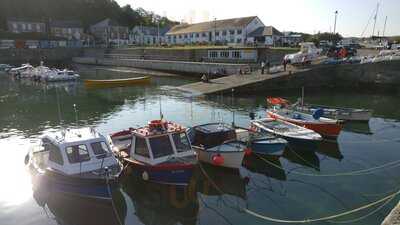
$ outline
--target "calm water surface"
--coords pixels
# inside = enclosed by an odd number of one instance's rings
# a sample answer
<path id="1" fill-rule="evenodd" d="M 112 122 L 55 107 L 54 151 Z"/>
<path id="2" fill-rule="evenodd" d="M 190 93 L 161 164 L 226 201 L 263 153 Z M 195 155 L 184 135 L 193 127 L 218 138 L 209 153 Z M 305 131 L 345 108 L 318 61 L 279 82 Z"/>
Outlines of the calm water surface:
<path id="1" fill-rule="evenodd" d="M 322 175 L 340 173 L 370 168 L 400 160 L 400 101 L 398 96 L 376 95 L 354 93 L 330 92 L 308 95 L 307 102 L 345 106 L 370 108 L 374 110 L 374 116 L 369 123 L 348 123 L 336 142 L 324 142 L 316 149 L 286 149 L 282 154 L 261 158 L 253 157 L 246 158 L 240 170 L 223 170 L 204 165 L 204 171 L 213 183 L 198 170 L 188 188 L 164 186 L 123 178 L 120 191 L 114 194 L 115 213 L 111 204 L 51 194 L 44 196 L 33 192 L 30 176 L 24 165 L 24 158 L 30 144 L 42 134 L 62 127 L 93 126 L 103 134 L 139 125 L 144 125 L 148 121 L 159 117 L 160 99 L 163 113 L 167 119 L 188 125 L 217 121 L 232 123 L 232 111 L 235 111 L 235 123 L 242 126 L 248 126 L 250 110 L 260 116 L 264 115 L 265 98 L 269 93 L 256 96 L 216 96 L 205 99 L 189 99 L 171 87 L 194 81 L 175 77 L 154 77 L 152 85 L 144 87 L 132 87 L 97 90 L 86 90 L 82 83 L 45 86 L 22 81 L 12 81 L 5 74 L 0 74 L 0 192 L 0 224 L 63 224 L 67 225 L 88 224 L 119 224 L 119 219 L 125 224 L 275 224 L 246 213 L 241 209 L 246 208 L 261 215 L 285 220 L 299 220 L 329 216 L 370 203 L 397 191 L 400 187 L 400 176 L 397 163 L 368 175 L 326 177 L 299 175 L 304 174 Z M 379 224 L 399 199 L 397 197 L 384 205 L 379 205 L 352 215 L 329 221 L 335 223 L 345 221 L 349 224 Z M 97 69 L 93 67 L 79 67 L 82 78 L 95 78 L 128 77 L 135 76 L 124 71 Z M 297 93 L 277 93 L 294 101 Z M 74 113 L 73 104 L 78 107 L 78 115 Z M 312 224 L 327 224 L 327 221 Z M 371 214 L 362 220 L 358 218 Z M 285 168 L 279 169 L 273 165 Z"/>

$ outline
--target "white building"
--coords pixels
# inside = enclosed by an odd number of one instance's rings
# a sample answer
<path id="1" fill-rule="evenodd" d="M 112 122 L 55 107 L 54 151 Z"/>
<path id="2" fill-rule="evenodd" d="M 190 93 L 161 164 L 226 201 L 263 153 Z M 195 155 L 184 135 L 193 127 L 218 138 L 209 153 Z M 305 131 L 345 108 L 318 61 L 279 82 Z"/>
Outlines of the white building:
<path id="1" fill-rule="evenodd" d="M 218 20 L 194 24 L 183 24 L 177 25 L 173 27 L 168 31 L 166 35 L 167 39 L 167 43 L 172 44 L 187 44 L 200 43 L 207 44 L 214 43 L 236 45 L 241 45 L 247 42 L 248 34 L 260 27 L 264 27 L 264 25 L 260 19 L 256 15 L 251 17 L 235 18 L 232 19 Z"/>
<path id="2" fill-rule="evenodd" d="M 283 34 L 275 28 L 272 26 L 262 26 L 264 27 L 259 27 L 253 31 L 248 34 L 248 37 L 247 42 L 249 43 L 253 43 L 259 45 L 272 46 L 281 45 L 282 41 Z"/>
<path id="3" fill-rule="evenodd" d="M 166 35 L 167 31 L 171 28 L 167 27 L 161 28 L 156 27 L 142 26 L 135 26 L 129 35 L 129 40 L 130 44 L 139 45 L 153 45 L 166 43 Z"/>

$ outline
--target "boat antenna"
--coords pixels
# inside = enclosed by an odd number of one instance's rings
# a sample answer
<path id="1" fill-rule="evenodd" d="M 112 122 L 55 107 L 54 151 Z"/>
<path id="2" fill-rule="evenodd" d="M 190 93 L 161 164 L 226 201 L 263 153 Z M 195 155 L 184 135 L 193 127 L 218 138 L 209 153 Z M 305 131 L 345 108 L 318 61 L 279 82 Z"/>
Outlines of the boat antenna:
<path id="1" fill-rule="evenodd" d="M 160 120 L 164 119 L 163 118 L 162 107 L 161 98 L 162 98 L 160 94 L 159 99 L 159 106 Z"/>
<path id="2" fill-rule="evenodd" d="M 231 103 L 232 107 L 231 105 L 232 109 L 232 127 L 235 127 L 235 117 L 234 102 L 234 90 L 232 87 L 231 91 L 232 95 L 232 99 Z"/>
<path id="3" fill-rule="evenodd" d="M 73 104 L 73 106 L 75 114 L 76 125 L 78 125 L 78 112 L 77 105 L 75 104 Z"/>

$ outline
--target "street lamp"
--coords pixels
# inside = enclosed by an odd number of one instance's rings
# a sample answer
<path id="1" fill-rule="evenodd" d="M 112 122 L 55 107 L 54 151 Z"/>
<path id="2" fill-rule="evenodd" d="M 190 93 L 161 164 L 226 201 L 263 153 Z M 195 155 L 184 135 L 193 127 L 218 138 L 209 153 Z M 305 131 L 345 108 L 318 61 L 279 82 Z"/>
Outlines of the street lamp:
<path id="1" fill-rule="evenodd" d="M 333 38 L 336 43 L 335 34 L 336 36 L 336 30 L 337 18 L 338 12 L 336 9 L 335 14 L 335 19 L 334 23 Z"/>

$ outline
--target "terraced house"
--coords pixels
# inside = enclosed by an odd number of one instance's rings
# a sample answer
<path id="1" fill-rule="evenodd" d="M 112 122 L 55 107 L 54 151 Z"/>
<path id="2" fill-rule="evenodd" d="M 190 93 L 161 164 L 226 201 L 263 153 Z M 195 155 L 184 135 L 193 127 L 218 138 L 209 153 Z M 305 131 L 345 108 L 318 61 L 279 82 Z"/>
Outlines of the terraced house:
<path id="1" fill-rule="evenodd" d="M 171 28 L 166 35 L 168 44 L 187 44 L 198 43 L 209 44 L 213 43 L 222 44 L 239 45 L 247 43 L 249 34 L 258 28 L 265 26 L 261 20 L 256 16 L 252 16 L 250 17 L 246 17 L 212 21 L 193 24 L 183 24 L 177 25 Z"/>

